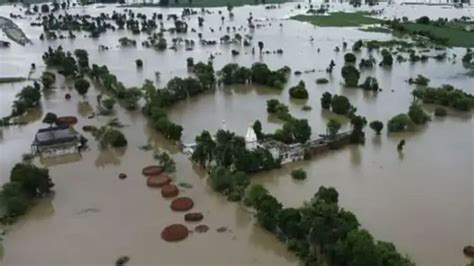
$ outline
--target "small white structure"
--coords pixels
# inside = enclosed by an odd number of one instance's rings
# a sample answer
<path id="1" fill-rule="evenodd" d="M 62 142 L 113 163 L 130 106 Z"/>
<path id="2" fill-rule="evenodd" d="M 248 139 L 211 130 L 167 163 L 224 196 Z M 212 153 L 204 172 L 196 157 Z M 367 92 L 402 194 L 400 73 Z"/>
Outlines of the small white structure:
<path id="1" fill-rule="evenodd" d="M 251 151 L 257 149 L 258 147 L 258 140 L 255 132 L 251 124 L 249 127 L 245 136 L 245 139 L 246 149 Z"/>

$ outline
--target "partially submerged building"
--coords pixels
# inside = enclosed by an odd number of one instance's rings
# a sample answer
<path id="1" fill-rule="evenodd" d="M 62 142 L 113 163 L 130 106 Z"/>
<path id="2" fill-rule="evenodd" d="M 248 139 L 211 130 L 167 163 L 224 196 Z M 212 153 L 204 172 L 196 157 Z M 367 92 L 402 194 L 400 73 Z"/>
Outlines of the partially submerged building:
<path id="1" fill-rule="evenodd" d="M 68 154 L 78 153 L 81 145 L 80 135 L 72 128 L 68 126 L 58 126 L 47 128 L 39 129 L 31 146 L 33 154 L 38 154 L 42 157 L 48 157 L 59 156 L 63 155 Z"/>

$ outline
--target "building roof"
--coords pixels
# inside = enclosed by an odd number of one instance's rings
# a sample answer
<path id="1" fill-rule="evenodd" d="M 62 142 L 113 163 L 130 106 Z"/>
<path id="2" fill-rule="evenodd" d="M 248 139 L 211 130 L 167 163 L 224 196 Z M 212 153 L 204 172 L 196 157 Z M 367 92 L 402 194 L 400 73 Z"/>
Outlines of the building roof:
<path id="1" fill-rule="evenodd" d="M 35 139 L 33 143 L 35 145 L 43 146 L 44 145 L 51 145 L 65 143 L 69 142 L 78 141 L 79 139 L 76 133 L 72 129 L 67 126 L 59 126 L 55 127 L 39 129 L 35 136 Z"/>
<path id="2" fill-rule="evenodd" d="M 257 142 L 257 137 L 255 132 L 252 126 L 249 126 L 249 127 L 245 136 L 245 141 L 248 142 Z"/>

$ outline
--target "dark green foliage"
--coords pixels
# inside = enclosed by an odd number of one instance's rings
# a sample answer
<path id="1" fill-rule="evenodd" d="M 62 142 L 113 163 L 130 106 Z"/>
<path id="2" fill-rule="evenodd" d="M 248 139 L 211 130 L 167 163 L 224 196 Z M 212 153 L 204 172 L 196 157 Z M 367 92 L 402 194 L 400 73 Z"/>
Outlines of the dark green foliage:
<path id="1" fill-rule="evenodd" d="M 424 124 L 429 121 L 431 120 L 429 115 L 424 112 L 424 111 L 418 103 L 414 102 L 410 105 L 408 115 L 412 121 L 416 124 Z"/>
<path id="2" fill-rule="evenodd" d="M 345 81 L 345 85 L 351 87 L 355 87 L 359 84 L 358 83 L 360 77 L 360 73 L 357 69 L 357 68 L 352 65 L 347 65 L 342 68 L 341 73 Z"/>
<path id="3" fill-rule="evenodd" d="M 356 56 L 352 53 L 348 53 L 344 55 L 344 59 L 345 63 L 355 63 L 356 61 Z"/>
<path id="4" fill-rule="evenodd" d="M 308 123 L 307 119 L 299 119 L 291 118 L 286 120 L 284 124 L 282 129 L 278 129 L 273 135 L 273 139 L 289 144 L 299 143 L 303 144 L 306 143 L 309 139 L 311 135 L 311 128 Z"/>
<path id="5" fill-rule="evenodd" d="M 363 45 L 363 41 L 361 40 L 356 41 L 353 45 L 352 48 L 352 49 L 354 52 L 359 51 L 360 51 L 360 50 Z"/>
<path id="6" fill-rule="evenodd" d="M 89 68 L 89 63 L 88 54 L 87 50 L 83 49 L 76 49 L 75 51 L 74 49 L 74 54 L 78 60 L 77 62 L 79 67 L 84 70 Z"/>
<path id="7" fill-rule="evenodd" d="M 66 77 L 73 76 L 77 71 L 77 66 L 76 61 L 70 52 L 65 53 L 60 45 L 56 50 L 49 47 L 48 51 L 44 53 L 42 57 L 44 61 L 48 67 L 53 67 L 59 70 L 58 72 Z"/>
<path id="8" fill-rule="evenodd" d="M 440 117 L 446 116 L 447 114 L 447 110 L 445 108 L 441 107 L 436 107 L 434 111 L 434 115 Z"/>
<path id="9" fill-rule="evenodd" d="M 390 52 L 386 49 L 383 49 L 381 53 L 383 58 L 381 63 L 379 64 L 382 66 L 392 66 L 393 64 L 393 57 Z"/>
<path id="10" fill-rule="evenodd" d="M 331 107 L 333 112 L 337 114 L 346 115 L 348 115 L 352 107 L 352 106 L 350 103 L 348 98 L 344 96 L 334 95 L 332 98 L 331 103 Z"/>
<path id="11" fill-rule="evenodd" d="M 237 64 L 227 64 L 227 65 L 223 67 L 221 71 L 222 79 L 222 80 L 225 85 L 236 84 L 247 84 L 251 79 L 252 74 L 251 70 L 245 67 L 241 67 Z"/>
<path id="12" fill-rule="evenodd" d="M 383 128 L 383 122 L 376 120 L 371 122 L 370 122 L 369 126 L 371 126 L 369 127 L 375 131 L 377 135 L 379 135 Z"/>
<path id="13" fill-rule="evenodd" d="M 307 175 L 306 177 L 306 172 L 302 169 L 296 169 L 291 172 L 292 179 L 293 178 L 299 180 L 301 180 L 306 179 Z"/>
<path id="14" fill-rule="evenodd" d="M 325 84 L 329 83 L 329 80 L 325 78 L 319 78 L 316 80 L 316 84 Z"/>
<path id="15" fill-rule="evenodd" d="M 113 110 L 113 108 L 116 102 L 115 100 L 111 98 L 109 98 L 102 100 L 101 103 L 104 108 L 109 111 Z"/>
<path id="16" fill-rule="evenodd" d="M 395 116 L 388 121 L 387 126 L 389 132 L 398 132 L 406 130 L 412 123 L 409 116 L 406 114 L 400 114 Z"/>
<path id="17" fill-rule="evenodd" d="M 370 76 L 365 79 L 364 83 L 363 83 L 360 85 L 359 86 L 365 90 L 368 90 L 376 92 L 379 90 L 379 85 L 377 79 L 374 77 L 370 77 Z"/>
<path id="18" fill-rule="evenodd" d="M 329 137 L 332 138 L 336 137 L 336 136 L 339 131 L 341 127 L 341 124 L 337 121 L 333 119 L 331 119 L 327 124 L 327 128 L 326 132 Z"/>
<path id="19" fill-rule="evenodd" d="M 292 118 L 291 114 L 290 114 L 287 106 L 280 102 L 276 99 L 272 99 L 267 101 L 267 112 L 271 114 L 275 114 L 278 118 L 285 121 L 290 119 Z"/>
<path id="20" fill-rule="evenodd" d="M 448 106 L 463 111 L 467 111 L 474 107 L 474 95 L 465 92 L 459 89 L 455 89 L 455 88 L 449 85 L 443 85 L 442 87 L 436 88 L 426 87 L 428 88 L 417 88 L 413 94 L 424 103 L 433 104 L 438 104 L 444 106 Z"/>
<path id="21" fill-rule="evenodd" d="M 124 147 L 127 145 L 127 141 L 123 133 L 116 129 L 112 129 L 108 134 L 107 137 L 111 146 L 116 148 L 120 147 Z"/>
<path id="22" fill-rule="evenodd" d="M 430 24 L 430 20 L 429 17 L 425 16 L 421 16 L 423 17 L 419 17 L 418 20 L 417 18 L 415 22 L 421 24 Z"/>
<path id="23" fill-rule="evenodd" d="M 321 107 L 324 109 L 330 109 L 332 101 L 332 97 L 331 93 L 327 92 L 324 92 L 321 98 Z"/>
<path id="24" fill-rule="evenodd" d="M 127 264 L 130 260 L 131 259 L 127 256 L 122 256 L 118 258 L 115 264 L 117 266 L 123 266 Z"/>
<path id="25" fill-rule="evenodd" d="M 289 90 L 290 97 L 298 99 L 307 99 L 308 97 L 308 93 L 305 87 L 305 83 L 302 81 L 300 81 L 298 85 L 291 88 Z"/>
<path id="26" fill-rule="evenodd" d="M 422 75 L 418 75 L 415 79 L 411 78 L 408 80 L 409 84 L 414 84 L 422 86 L 427 86 L 429 84 L 430 80 Z"/>
<path id="27" fill-rule="evenodd" d="M 154 157 L 157 161 L 158 159 L 158 165 L 163 168 L 166 173 L 172 173 L 176 171 L 176 166 L 174 161 L 171 157 L 167 152 L 163 152 L 159 153 L 159 152 L 154 155 Z"/>
<path id="28" fill-rule="evenodd" d="M 258 120 L 256 120 L 253 125 L 253 127 L 252 125 L 254 131 L 256 135 L 258 140 L 263 140 L 265 137 L 264 133 L 262 131 L 262 126 L 260 121 Z"/>
<path id="29" fill-rule="evenodd" d="M 278 88 L 279 89 L 283 89 L 283 85 L 287 82 L 287 77 L 291 70 L 290 68 L 284 67 L 276 71 L 271 71 L 266 64 L 262 63 L 256 63 L 252 65 L 251 70 L 252 74 L 251 78 L 254 83 L 261 85 Z"/>
<path id="30" fill-rule="evenodd" d="M 12 109 L 12 116 L 18 116 L 24 114 L 29 108 L 33 108 L 38 107 L 40 102 L 41 96 L 40 90 L 31 86 L 26 86 L 16 95 L 16 99 L 13 104 Z"/>
<path id="31" fill-rule="evenodd" d="M 41 80 L 41 81 L 45 89 L 50 89 L 51 87 L 54 83 L 56 79 L 56 77 L 53 73 L 46 71 L 42 73 Z"/>
<path id="32" fill-rule="evenodd" d="M 353 115 L 351 119 L 352 131 L 350 137 L 351 143 L 362 144 L 365 142 L 365 134 L 363 131 L 363 129 L 367 123 L 366 118 L 361 116 L 355 115 Z"/>
<path id="33" fill-rule="evenodd" d="M 42 122 L 50 125 L 51 126 L 56 123 L 57 119 L 57 115 L 54 113 L 48 112 L 43 119 L 43 121 Z"/>
<path id="34" fill-rule="evenodd" d="M 31 164 L 25 163 L 18 163 L 12 168 L 10 175 L 10 181 L 15 182 L 21 185 L 22 190 L 30 197 L 43 196 L 49 193 L 54 185 L 49 175 L 48 169 L 44 168 L 39 168 Z"/>
<path id="35" fill-rule="evenodd" d="M 245 173 L 241 172 L 236 172 L 232 173 L 227 169 L 223 167 L 215 167 L 211 169 L 209 178 L 210 180 L 211 186 L 215 191 L 223 193 L 225 195 L 236 194 L 237 193 L 242 196 L 246 188 L 250 183 L 250 181 L 248 177 Z M 235 200 L 235 195 L 233 196 Z"/>
<path id="36" fill-rule="evenodd" d="M 402 151 L 404 147 L 406 142 L 404 141 L 406 140 L 402 139 L 397 146 L 397 150 Z"/>
<path id="37" fill-rule="evenodd" d="M 255 206 L 260 202 L 263 197 L 263 196 L 268 195 L 268 191 L 262 185 L 258 184 L 254 184 L 248 188 L 245 194 L 245 196 L 244 203 L 248 206 Z"/>
<path id="38" fill-rule="evenodd" d="M 140 59 L 136 59 L 135 61 L 137 69 L 138 68 L 142 68 L 143 66 L 143 61 Z"/>
<path id="39" fill-rule="evenodd" d="M 90 86 L 90 82 L 83 78 L 79 78 L 75 80 L 74 85 L 75 88 L 79 95 L 80 95 L 83 97 L 85 97 L 87 93 Z"/>

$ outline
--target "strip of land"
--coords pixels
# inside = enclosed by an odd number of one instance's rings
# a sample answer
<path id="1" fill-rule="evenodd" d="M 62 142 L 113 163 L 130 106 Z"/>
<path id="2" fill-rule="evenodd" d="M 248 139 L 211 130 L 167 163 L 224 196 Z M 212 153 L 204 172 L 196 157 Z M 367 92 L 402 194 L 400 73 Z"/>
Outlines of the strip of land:
<path id="1" fill-rule="evenodd" d="M 326 15 L 298 15 L 291 18 L 299 21 L 308 22 L 314 25 L 322 27 L 358 27 L 363 25 L 378 24 L 384 21 L 379 19 L 369 17 L 367 13 L 363 12 L 350 13 L 342 12 L 337 12 Z"/>
<path id="2" fill-rule="evenodd" d="M 0 77 L 0 84 L 7 83 L 21 82 L 26 80 L 26 78 L 22 77 Z"/>
<path id="3" fill-rule="evenodd" d="M 431 39 L 442 40 L 445 44 L 450 46 L 471 48 L 474 47 L 474 31 L 466 31 L 467 24 L 459 23 L 460 24 L 452 23 L 448 23 L 442 26 L 431 25 L 409 22 L 400 24 L 407 33 L 412 34 L 418 34 L 423 35 Z M 474 24 L 472 27 L 474 28 Z"/>
<path id="4" fill-rule="evenodd" d="M 221 7 L 229 5 L 234 6 L 232 7 L 247 5 L 270 4 L 279 4 L 287 2 L 292 2 L 292 0 L 229 0 L 225 1 L 219 0 L 182 0 L 180 1 L 171 0 L 167 1 L 156 1 L 156 3 L 146 3 L 146 2 L 134 4 L 125 5 L 122 7 L 154 7 L 158 6 L 165 7 Z M 166 4 L 162 2 L 170 2 Z"/>

